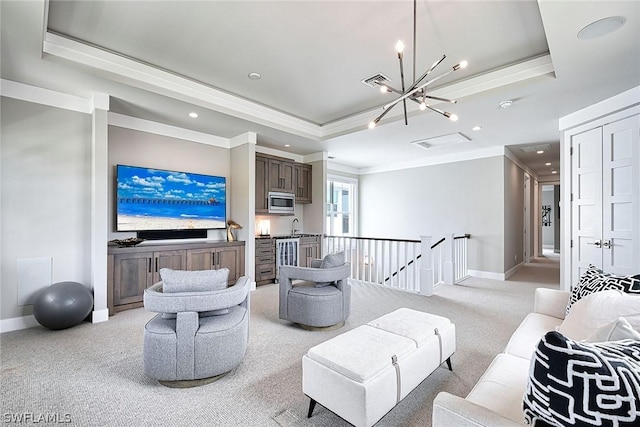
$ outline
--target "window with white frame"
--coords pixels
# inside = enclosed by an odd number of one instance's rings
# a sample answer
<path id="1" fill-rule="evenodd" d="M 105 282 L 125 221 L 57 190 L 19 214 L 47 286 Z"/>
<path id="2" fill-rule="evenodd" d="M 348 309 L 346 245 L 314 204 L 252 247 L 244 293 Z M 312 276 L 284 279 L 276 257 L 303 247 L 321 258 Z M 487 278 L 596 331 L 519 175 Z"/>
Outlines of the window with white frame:
<path id="1" fill-rule="evenodd" d="M 327 179 L 326 224 L 326 234 L 333 236 L 356 236 L 356 231 L 357 180 L 355 179 L 339 176 L 328 175 Z"/>

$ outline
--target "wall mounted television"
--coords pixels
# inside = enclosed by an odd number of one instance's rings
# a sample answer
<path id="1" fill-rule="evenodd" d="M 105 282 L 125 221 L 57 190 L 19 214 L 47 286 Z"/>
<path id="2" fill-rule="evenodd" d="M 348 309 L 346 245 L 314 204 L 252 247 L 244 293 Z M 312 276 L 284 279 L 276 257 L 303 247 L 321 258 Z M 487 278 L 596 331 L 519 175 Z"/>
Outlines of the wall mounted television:
<path id="1" fill-rule="evenodd" d="M 224 177 L 125 165 L 117 165 L 116 231 L 194 230 L 221 229 L 226 228 L 226 178 Z"/>

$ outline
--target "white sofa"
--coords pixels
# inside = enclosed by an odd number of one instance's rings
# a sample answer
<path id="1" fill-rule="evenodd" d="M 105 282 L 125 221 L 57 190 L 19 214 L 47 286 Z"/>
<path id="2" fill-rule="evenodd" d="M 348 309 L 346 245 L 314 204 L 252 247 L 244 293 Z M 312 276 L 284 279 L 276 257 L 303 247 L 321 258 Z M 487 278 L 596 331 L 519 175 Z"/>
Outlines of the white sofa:
<path id="1" fill-rule="evenodd" d="M 530 361 L 537 344 L 545 333 L 554 330 L 563 322 L 570 292 L 541 288 L 537 288 L 535 295 L 534 311 L 528 314 L 516 330 L 502 353 L 497 355 L 480 379 L 465 399 L 446 392 L 440 392 L 435 399 L 433 405 L 433 427 L 489 426 L 494 427 L 524 425 L 523 406 L 523 398 L 528 382 Z"/>

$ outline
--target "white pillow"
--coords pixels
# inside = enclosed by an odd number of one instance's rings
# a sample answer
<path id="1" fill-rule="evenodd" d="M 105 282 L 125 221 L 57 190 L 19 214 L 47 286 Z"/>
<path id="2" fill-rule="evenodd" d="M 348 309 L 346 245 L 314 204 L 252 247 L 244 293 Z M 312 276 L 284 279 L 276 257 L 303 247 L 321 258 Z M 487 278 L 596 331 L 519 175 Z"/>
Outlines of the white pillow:
<path id="1" fill-rule="evenodd" d="M 573 304 L 568 314 L 557 330 L 562 334 L 575 341 L 586 340 L 600 328 L 620 318 L 624 317 L 636 331 L 640 331 L 640 297 L 627 294 L 617 290 L 607 290 L 593 293 L 583 297 Z"/>
<path id="2" fill-rule="evenodd" d="M 634 330 L 629 322 L 623 317 L 621 317 L 616 320 L 605 325 L 595 331 L 588 337 L 586 341 L 592 343 L 610 341 L 617 341 L 627 339 L 640 340 L 640 332 Z"/>

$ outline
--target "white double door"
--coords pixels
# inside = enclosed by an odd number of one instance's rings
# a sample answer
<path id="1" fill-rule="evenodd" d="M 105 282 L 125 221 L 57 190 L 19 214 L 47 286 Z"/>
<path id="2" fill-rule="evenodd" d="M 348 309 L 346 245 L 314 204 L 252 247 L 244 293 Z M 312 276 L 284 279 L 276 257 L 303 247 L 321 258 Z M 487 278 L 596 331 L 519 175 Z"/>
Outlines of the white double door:
<path id="1" fill-rule="evenodd" d="M 640 273 L 640 115 L 625 119 L 572 136 L 572 284 L 577 284 L 581 274 L 592 264 L 608 272 L 623 275 Z"/>

